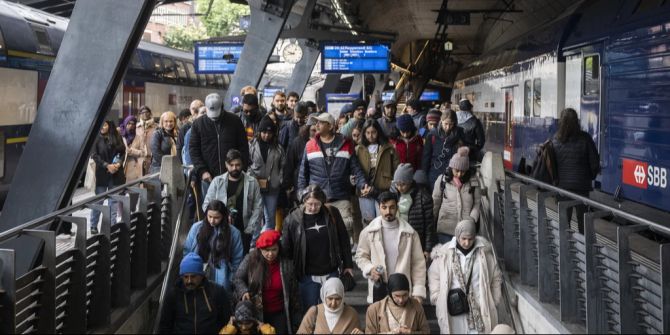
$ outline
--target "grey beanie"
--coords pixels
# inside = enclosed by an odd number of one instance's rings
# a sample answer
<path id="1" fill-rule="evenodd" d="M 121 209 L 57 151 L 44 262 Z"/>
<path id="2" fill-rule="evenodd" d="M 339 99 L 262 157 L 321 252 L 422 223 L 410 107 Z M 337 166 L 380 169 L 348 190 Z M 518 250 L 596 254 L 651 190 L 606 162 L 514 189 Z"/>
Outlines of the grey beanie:
<path id="1" fill-rule="evenodd" d="M 463 171 L 467 171 L 469 168 L 469 148 L 464 146 L 458 149 L 457 153 L 453 155 L 449 163 L 450 168 L 459 170 Z"/>
<path id="2" fill-rule="evenodd" d="M 408 163 L 403 163 L 399 165 L 398 166 L 394 174 L 393 181 L 393 182 L 397 182 L 410 183 L 413 181 L 414 171 L 412 165 Z"/>
<path id="3" fill-rule="evenodd" d="M 459 239 L 462 234 L 466 234 L 471 236 L 474 237 L 476 236 L 476 227 L 475 223 L 472 219 L 468 218 L 468 219 L 463 220 L 458 223 L 454 231 L 454 236 Z"/>

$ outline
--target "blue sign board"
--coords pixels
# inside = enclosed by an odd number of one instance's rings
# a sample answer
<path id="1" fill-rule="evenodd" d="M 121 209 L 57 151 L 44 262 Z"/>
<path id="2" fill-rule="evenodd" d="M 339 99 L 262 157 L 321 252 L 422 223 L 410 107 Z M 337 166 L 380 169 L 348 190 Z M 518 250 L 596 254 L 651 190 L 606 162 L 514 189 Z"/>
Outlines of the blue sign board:
<path id="1" fill-rule="evenodd" d="M 386 73 L 390 72 L 390 45 L 385 43 L 366 44 L 358 43 L 352 43 L 348 44 L 342 43 L 323 43 L 321 46 L 321 58 L 322 62 L 321 73 Z"/>
<path id="2" fill-rule="evenodd" d="M 439 91 L 433 91 L 425 90 L 421 95 L 419 100 L 422 101 L 438 101 L 440 100 L 440 96 Z"/>
<path id="3" fill-rule="evenodd" d="M 326 96 L 326 108 L 327 112 L 332 114 L 336 121 L 339 117 L 341 108 L 346 104 L 351 103 L 360 98 L 360 94 L 356 93 L 349 94 L 327 93 Z"/>
<path id="4" fill-rule="evenodd" d="M 215 74 L 234 73 L 244 45 L 240 43 L 220 44 L 195 44 L 195 69 L 197 74 Z"/>
<path id="5" fill-rule="evenodd" d="M 388 101 L 393 100 L 394 94 L 396 92 L 392 91 L 383 91 L 382 94 L 382 100 L 384 101 Z"/>
<path id="6" fill-rule="evenodd" d="M 263 91 L 263 96 L 266 97 L 272 98 L 277 91 L 284 91 L 284 87 L 280 87 L 266 86 Z"/>

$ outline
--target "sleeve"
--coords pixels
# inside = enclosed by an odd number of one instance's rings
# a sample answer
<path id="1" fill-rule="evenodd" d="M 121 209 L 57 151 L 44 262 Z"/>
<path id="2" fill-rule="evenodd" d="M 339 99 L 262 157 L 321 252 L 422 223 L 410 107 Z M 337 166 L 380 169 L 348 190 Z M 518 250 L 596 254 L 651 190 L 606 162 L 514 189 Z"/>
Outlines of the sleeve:
<path id="1" fill-rule="evenodd" d="M 356 123 L 356 119 L 352 117 L 352 118 L 349 119 L 345 125 L 344 124 L 340 130 L 340 133 L 346 137 L 349 138 L 351 137 L 355 123 Z"/>
<path id="2" fill-rule="evenodd" d="M 433 147 L 432 141 L 433 141 L 434 134 L 430 133 L 429 133 L 424 144 L 422 154 L 421 164 L 421 168 L 428 174 L 430 170 L 431 159 Z"/>
<path id="3" fill-rule="evenodd" d="M 377 311 L 377 303 L 376 303 L 369 306 L 366 312 L 365 333 L 366 334 L 377 334 L 379 333 L 379 329 Z"/>
<path id="4" fill-rule="evenodd" d="M 300 166 L 295 166 L 295 161 L 297 157 L 295 157 L 295 148 L 297 145 L 295 140 L 289 146 L 286 152 L 285 159 L 282 169 L 282 187 L 285 189 L 289 189 L 297 182 L 293 180 L 293 171 Z"/>
<path id="5" fill-rule="evenodd" d="M 252 182 L 254 186 L 249 188 L 253 193 L 253 207 L 251 216 L 249 220 L 249 224 L 253 225 L 253 228 L 251 244 L 251 248 L 254 248 L 256 240 L 260 234 L 262 227 L 261 220 L 263 211 L 262 197 L 260 191 L 260 187 L 255 179 Z"/>
<path id="6" fill-rule="evenodd" d="M 123 138 L 117 135 L 116 144 L 115 149 L 117 154 L 118 153 L 122 158 L 125 156 L 126 150 L 126 146 L 125 146 Z"/>
<path id="7" fill-rule="evenodd" d="M 600 172 L 601 169 L 600 164 L 600 158 L 595 144 L 592 138 L 588 135 L 588 158 L 591 174 L 591 180 L 595 179 Z"/>
<path id="8" fill-rule="evenodd" d="M 160 148 L 163 140 L 162 131 L 161 131 L 157 129 L 153 134 L 149 144 L 150 144 L 150 149 L 152 156 L 156 160 L 160 162 L 163 155 Z"/>
<path id="9" fill-rule="evenodd" d="M 444 192 L 441 188 L 442 178 L 443 180 L 444 176 L 441 176 L 436 179 L 434 186 L 432 195 L 433 205 L 433 215 L 435 221 L 439 218 L 439 212 L 442 202 L 442 193 Z"/>
<path id="10" fill-rule="evenodd" d="M 417 309 L 418 309 L 418 313 L 416 314 L 415 325 L 416 329 L 412 329 L 413 333 L 424 334 L 429 334 L 431 333 L 429 324 L 425 314 L 424 308 L 420 305 L 419 305 Z"/>
<path id="11" fill-rule="evenodd" d="M 251 141 L 253 142 L 249 142 L 249 165 L 246 165 L 248 174 L 253 177 L 257 177 L 260 173 L 260 171 L 262 167 L 255 164 L 256 160 L 253 158 L 260 154 L 261 153 L 257 151 L 256 139 L 255 139 Z M 263 162 L 262 158 L 260 161 Z"/>
<path id="12" fill-rule="evenodd" d="M 440 265 L 442 262 L 442 258 L 433 259 L 428 271 L 428 283 L 430 295 L 429 299 L 432 305 L 436 305 L 438 297 L 440 293 L 440 278 L 442 273 L 440 270 Z"/>
<path id="13" fill-rule="evenodd" d="M 359 162 L 357 155 L 353 151 L 350 160 L 352 176 L 353 174 L 355 177 L 356 183 L 357 188 L 361 189 L 365 186 L 366 182 L 365 174 L 364 173 Z"/>
<path id="14" fill-rule="evenodd" d="M 476 147 L 478 151 L 482 150 L 485 144 L 485 132 L 483 126 L 483 125 L 479 119 L 477 119 L 477 125 L 475 129 L 476 141 L 477 139 Z"/>
<path id="15" fill-rule="evenodd" d="M 353 269 L 353 264 L 351 252 L 351 246 L 349 236 L 340 213 L 336 208 L 332 207 L 328 207 L 328 209 L 335 220 L 336 228 L 338 236 L 338 241 L 342 259 L 342 268 L 345 269 L 349 268 Z"/>
<path id="16" fill-rule="evenodd" d="M 242 261 L 244 256 L 244 252 L 242 243 L 241 234 L 237 229 L 237 233 L 233 235 L 232 246 L 232 258 L 231 263 L 232 267 L 231 268 L 234 274 L 237 271 Z"/>
<path id="17" fill-rule="evenodd" d="M 285 150 L 281 147 L 278 148 L 280 158 L 276 165 L 277 165 L 279 169 L 278 174 L 279 178 L 283 178 L 280 181 L 280 185 L 282 185 L 283 180 L 284 168 L 284 164 L 286 160 L 286 157 Z"/>
<path id="18" fill-rule="evenodd" d="M 233 284 L 238 298 L 241 298 L 245 293 L 249 292 L 249 288 L 247 283 L 248 279 L 248 265 L 250 257 L 250 252 L 243 260 L 235 274 L 233 278 Z"/>
<path id="19" fill-rule="evenodd" d="M 309 162 L 307 158 L 307 153 L 306 149 L 305 149 L 300 165 L 299 170 L 297 190 L 298 192 L 303 189 L 307 187 L 310 178 L 309 173 L 310 173 L 309 168 Z"/>
<path id="20" fill-rule="evenodd" d="M 317 306 L 311 306 L 303 318 L 298 329 L 296 334 L 314 334 L 315 328 L 315 321 L 317 317 Z"/>
<path id="21" fill-rule="evenodd" d="M 294 255 L 293 248 L 294 245 L 293 236 L 291 229 L 292 225 L 293 225 L 291 215 L 289 214 L 283 224 L 282 228 L 282 232 L 280 242 L 282 252 L 285 257 L 294 261 L 294 265 L 296 261 L 292 259 Z"/>
<path id="22" fill-rule="evenodd" d="M 426 278 L 426 263 L 425 259 L 421 245 L 419 235 L 415 232 L 412 236 L 412 256 L 411 269 L 410 273 L 412 278 L 412 296 L 426 298 L 426 288 L 425 284 Z"/>
<path id="23" fill-rule="evenodd" d="M 422 205 L 421 209 L 425 216 L 423 226 L 424 224 L 424 237 L 425 239 L 424 244 L 427 252 L 431 252 L 435 244 L 436 238 L 436 222 L 435 217 L 433 214 L 433 199 L 423 187 L 419 192 L 420 199 Z"/>
<path id="24" fill-rule="evenodd" d="M 491 275 L 491 293 L 494 300 L 497 305 L 502 301 L 502 282 L 503 280 L 501 271 L 495 260 L 493 254 L 490 250 L 486 252 L 486 258 L 489 268 L 489 272 Z"/>
<path id="25" fill-rule="evenodd" d="M 163 302 L 160 318 L 158 333 L 161 334 L 171 334 L 174 332 L 175 310 L 175 302 L 174 291 L 170 290 L 166 295 Z"/>
<path id="26" fill-rule="evenodd" d="M 355 261 L 357 265 L 362 272 L 363 278 L 368 278 L 372 269 L 375 265 L 371 261 L 371 253 L 369 241 L 367 237 L 367 233 L 365 229 L 364 229 L 359 236 L 358 247 L 356 251 L 355 257 Z"/>
<path id="27" fill-rule="evenodd" d="M 479 220 L 481 203 L 481 189 L 478 185 L 476 186 L 471 186 L 474 187 L 473 198 L 473 202 L 472 209 L 470 213 L 470 217 L 476 222 Z"/>
<path id="28" fill-rule="evenodd" d="M 98 146 L 100 139 L 101 138 L 97 137 L 92 149 L 91 157 L 94 161 L 96 165 L 96 167 L 106 168 L 108 164 L 101 156 L 99 151 Z"/>
<path id="29" fill-rule="evenodd" d="M 189 143 L 189 151 L 190 157 L 198 178 L 202 177 L 203 173 L 208 172 L 207 167 L 204 160 L 201 145 L 201 136 L 199 126 L 198 128 L 196 123 L 191 128 L 191 133 Z"/>
<path id="30" fill-rule="evenodd" d="M 291 126 L 290 122 L 280 129 L 278 141 L 282 148 L 288 148 L 289 142 L 289 129 Z"/>
<path id="31" fill-rule="evenodd" d="M 195 250 L 196 246 L 196 238 L 198 227 L 199 227 L 196 222 L 191 228 L 184 243 L 183 252 L 183 256 L 185 256 L 189 253 Z"/>
<path id="32" fill-rule="evenodd" d="M 391 151 L 390 150 L 392 167 L 391 171 L 391 175 L 392 177 L 397 168 L 400 163 L 399 158 L 399 156 L 396 150 L 395 151 L 395 146 L 391 145 L 392 150 Z"/>
<path id="33" fill-rule="evenodd" d="M 217 175 L 212 181 L 209 188 L 208 189 L 202 204 L 202 209 L 204 212 L 209 203 L 213 200 L 215 200 L 221 186 L 220 180 Z"/>
<path id="34" fill-rule="evenodd" d="M 145 148 L 140 148 L 140 143 L 142 140 L 143 133 L 138 133 L 136 129 L 136 135 L 134 139 L 128 146 L 128 155 L 132 157 L 143 157 L 144 155 L 145 154 L 141 151 Z"/>
<path id="35" fill-rule="evenodd" d="M 423 161 L 423 157 L 424 149 L 425 145 L 423 140 L 421 140 L 417 142 L 417 146 L 416 148 L 417 152 L 415 158 L 416 156 L 416 162 L 417 170 L 424 170 L 426 174 L 429 171 L 424 167 L 429 167 L 429 165 L 424 165 Z"/>

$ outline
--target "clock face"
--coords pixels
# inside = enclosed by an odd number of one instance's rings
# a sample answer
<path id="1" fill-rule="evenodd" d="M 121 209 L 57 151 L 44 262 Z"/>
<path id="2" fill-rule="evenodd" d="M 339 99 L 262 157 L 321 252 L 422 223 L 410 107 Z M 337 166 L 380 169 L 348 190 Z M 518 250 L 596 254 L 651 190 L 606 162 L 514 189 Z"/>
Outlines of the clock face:
<path id="1" fill-rule="evenodd" d="M 303 56 L 303 52 L 301 46 L 296 43 L 291 43 L 286 46 L 282 51 L 282 55 L 285 61 L 289 63 L 295 64 L 299 62 Z"/>

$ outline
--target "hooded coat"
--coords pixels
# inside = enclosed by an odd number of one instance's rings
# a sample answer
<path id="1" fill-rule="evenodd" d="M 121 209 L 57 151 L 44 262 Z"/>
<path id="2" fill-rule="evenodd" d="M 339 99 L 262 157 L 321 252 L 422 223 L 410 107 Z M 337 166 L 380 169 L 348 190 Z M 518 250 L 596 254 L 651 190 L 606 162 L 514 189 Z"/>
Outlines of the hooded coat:
<path id="1" fill-rule="evenodd" d="M 460 190 L 454 184 L 444 181 L 445 176 L 443 173 L 435 182 L 432 195 L 433 203 L 433 214 L 437 219 L 437 232 L 446 234 L 453 235 L 457 224 L 462 220 L 470 218 L 475 222 L 479 219 L 481 199 L 481 189 L 475 177 L 471 177 L 469 181 L 464 182 Z M 442 184 L 444 184 L 444 189 L 442 190 Z"/>

